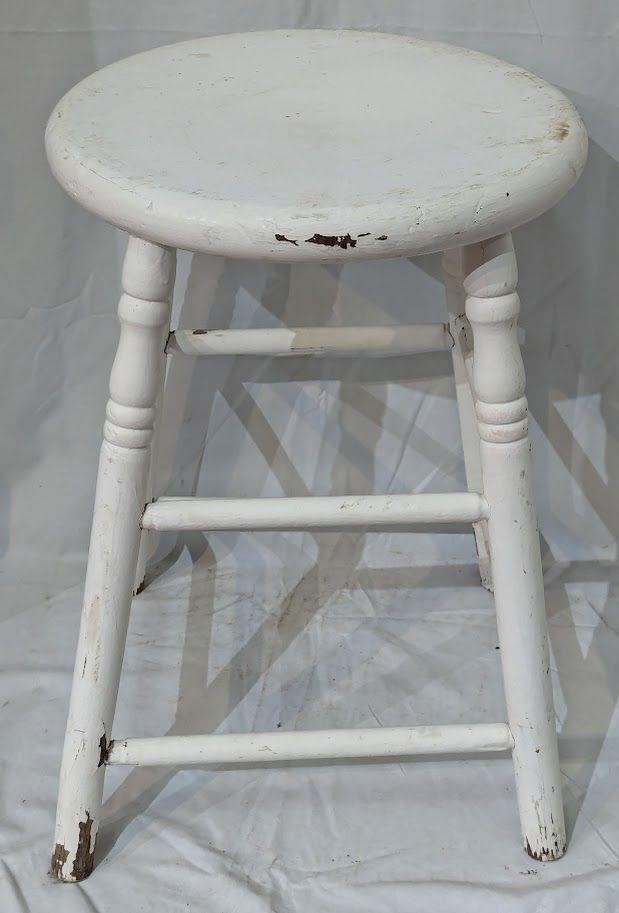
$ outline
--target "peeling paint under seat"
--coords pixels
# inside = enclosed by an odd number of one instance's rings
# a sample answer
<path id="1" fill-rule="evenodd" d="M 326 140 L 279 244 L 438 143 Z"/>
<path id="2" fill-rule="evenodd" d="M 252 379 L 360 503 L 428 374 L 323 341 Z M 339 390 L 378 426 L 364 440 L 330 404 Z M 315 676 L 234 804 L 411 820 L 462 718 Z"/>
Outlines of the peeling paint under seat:
<path id="1" fill-rule="evenodd" d="M 347 31 L 306 30 L 261 32 L 198 39 L 149 51 L 110 65 L 82 81 L 63 98 L 49 120 L 46 137 L 48 157 L 58 179 L 81 205 L 136 235 L 166 245 L 221 254 L 290 261 L 385 257 L 442 250 L 502 233 L 540 214 L 554 204 L 578 178 L 586 157 L 586 133 L 577 111 L 561 92 L 529 72 L 494 58 L 450 45 L 382 33 Z M 402 104 L 402 85 L 413 87 Z"/>

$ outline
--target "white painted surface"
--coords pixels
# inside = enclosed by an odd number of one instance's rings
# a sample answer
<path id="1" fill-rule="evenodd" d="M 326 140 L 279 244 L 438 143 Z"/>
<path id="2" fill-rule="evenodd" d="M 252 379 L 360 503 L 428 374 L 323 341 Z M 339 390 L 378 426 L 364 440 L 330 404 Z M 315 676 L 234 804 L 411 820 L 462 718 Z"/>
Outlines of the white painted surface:
<path id="1" fill-rule="evenodd" d="M 425 523 L 474 522 L 487 515 L 487 506 L 482 495 L 466 492 L 462 493 L 448 493 L 374 496 L 236 499 L 212 498 L 184 498 L 164 497 L 147 506 L 142 519 L 143 529 L 168 530 L 234 530 L 384 527 Z"/>
<path id="2" fill-rule="evenodd" d="M 615 627 L 617 607 L 598 580 L 581 583 L 570 568 L 548 581 L 547 592 L 558 713 L 563 717 L 568 698 L 570 727 L 561 740 L 564 797 L 573 835 L 565 858 L 546 866 L 527 859 L 520 848 L 512 762 L 487 755 L 467 761 L 434 757 L 427 760 L 293 764 L 233 770 L 108 767 L 96 872 L 79 887 L 58 885 L 46 875 L 81 591 L 78 585 L 29 606 L 17 593 L 0 625 L 0 659 L 3 672 L 3 782 L 7 797 L 4 830 L 15 838 L 4 849 L 0 877 L 3 913 L 108 911 L 110 906 L 130 910 L 164 902 L 169 913 L 202 912 L 205 892 L 211 890 L 222 913 L 264 913 L 264 889 L 285 907 L 312 913 L 325 890 L 338 895 L 343 913 L 356 913 L 369 903 L 380 913 L 407 913 L 420 897 L 420 877 L 433 878 L 426 895 L 465 913 L 497 913 L 487 896 L 519 913 L 535 913 L 540 904 L 573 906 L 584 898 L 614 897 L 617 881 L 613 852 L 619 837 L 619 794 L 615 748 L 619 727 L 616 713 L 607 734 L 599 725 L 609 709 L 608 665 L 618 651 L 618 636 L 608 627 L 598 631 L 598 611 Z M 484 722 L 505 719 L 492 595 L 478 585 L 471 536 L 432 536 L 433 552 L 413 535 L 354 537 L 330 533 L 320 537 L 276 536 L 276 549 L 267 536 L 213 537 L 202 558 L 186 551 L 134 601 L 114 731 L 117 737 L 173 734 L 378 726 L 383 725 Z M 469 560 L 437 568 L 454 544 L 469 543 Z M 590 784 L 592 752 L 598 756 Z"/>
<path id="3" fill-rule="evenodd" d="M 471 382 L 473 358 L 473 339 L 471 329 L 465 314 L 464 275 L 462 249 L 456 248 L 443 255 L 442 265 L 447 304 L 450 315 L 450 333 L 454 343 L 451 351 L 464 461 L 468 490 L 481 493 L 483 489 L 480 453 L 480 443 Z M 481 583 L 492 592 L 492 575 L 486 519 L 473 524 Z"/>
<path id="4" fill-rule="evenodd" d="M 320 760 L 350 758 L 380 758 L 503 751 L 512 749 L 513 741 L 508 726 L 503 723 L 469 725 L 442 725 L 411 727 L 381 727 L 340 730 L 328 730 L 175 736 L 113 740 L 107 764 L 151 765 L 173 765 L 236 763 L 269 763 L 294 760 Z"/>
<path id="5" fill-rule="evenodd" d="M 430 908 L 485 913 L 503 905 L 534 913 L 540 908 L 603 907 L 619 886 L 618 725 L 615 702 L 618 615 L 613 566 L 617 450 L 613 419 L 617 387 L 616 265 L 619 134 L 616 113 L 615 4 L 568 0 L 483 6 L 445 0 L 428 5 L 393 0 L 388 9 L 376 3 L 312 4 L 153 3 L 102 2 L 47 4 L 1 4 L 3 96 L 8 135 L 2 163 L 3 203 L 3 398 L 1 634 L 3 704 L 2 779 L 6 797 L 4 832 L 16 837 L 2 851 L 23 900 L 2 869 L 3 913 L 64 908 L 74 913 L 165 904 L 171 913 L 203 908 L 206 880 L 219 910 L 262 912 L 265 888 L 282 907 L 314 912 L 327 891 L 347 913 L 371 901 L 373 913 L 408 913 L 422 895 Z M 48 854 L 91 514 L 102 411 L 116 336 L 116 285 L 126 240 L 69 202 L 49 173 L 41 147 L 42 126 L 56 99 L 85 74 L 128 53 L 193 35 L 271 27 L 343 25 L 395 29 L 478 48 L 520 64 L 563 87 L 583 114 L 594 142 L 585 175 L 559 208 L 516 233 L 537 502 L 545 543 L 546 581 L 565 798 L 573 831 L 568 856 L 550 866 L 527 864 L 514 840 L 514 797 L 509 760 L 405 764 L 363 764 L 210 775 L 198 769 L 160 778 L 156 771 L 110 770 L 106 850 L 96 875 L 79 890 L 64 889 L 33 870 Z M 212 538 L 222 571 L 214 588 L 208 561 L 184 554 L 134 605 L 118 733 L 165 733 L 176 712 L 198 732 L 233 707 L 229 728 L 276 727 L 281 709 L 301 726 L 375 724 L 363 698 L 387 726 L 406 720 L 470 720 L 470 695 L 475 694 L 475 719 L 503 719 L 491 598 L 475 586 L 470 535 L 341 536 L 335 557 L 324 559 L 330 538 L 281 533 Z M 299 478 L 325 495 L 344 479 L 355 492 L 463 488 L 464 473 L 449 366 L 431 377 L 404 378 L 398 366 L 345 364 L 361 384 L 305 369 L 300 378 L 287 363 L 259 380 L 236 360 L 197 365 L 177 360 L 172 413 L 182 425 L 174 492 L 189 491 L 214 387 L 246 406 L 241 418 L 223 422 L 224 402 L 218 393 L 198 491 L 206 495 L 304 493 Z M 187 309 L 185 326 L 200 326 L 211 308 L 223 327 L 230 306 L 237 325 L 266 325 L 274 302 L 289 324 L 319 323 L 326 312 L 349 322 L 443 320 L 437 262 L 348 264 L 336 281 L 327 269 L 248 264 L 183 257 L 178 303 Z M 323 570 L 314 618 L 280 659 L 274 631 L 288 599 L 294 616 L 304 618 L 316 555 Z M 261 672 L 258 686 L 245 695 L 234 656 Z M 254 418 L 258 408 L 278 441 L 274 457 L 263 460 L 266 432 Z M 486 851 L 460 839 L 454 821 L 488 837 Z M 349 677 L 349 656 L 371 644 L 373 659 Z M 395 588 L 385 587 L 384 567 L 395 565 Z M 332 816 L 335 794 L 344 813 Z"/>
<path id="6" fill-rule="evenodd" d="M 499 234 L 539 215 L 561 198 L 577 179 L 586 159 L 586 133 L 577 111 L 561 92 L 530 73 L 502 61 L 453 46 L 400 36 L 352 31 L 302 30 L 225 35 L 172 45 L 124 60 L 91 75 L 68 93 L 51 114 L 46 135 L 47 153 L 55 176 L 79 203 L 117 226 L 163 244 L 231 256 L 294 260 L 382 257 L 436 251 Z"/>
<path id="7" fill-rule="evenodd" d="M 52 873 L 66 881 L 79 881 L 90 873 L 93 863 L 92 856 L 100 820 L 105 751 L 109 742 L 119 683 L 140 539 L 139 520 L 146 497 L 156 400 L 161 380 L 161 354 L 170 315 L 170 297 L 174 276 L 175 255 L 140 240 L 130 239 L 123 271 L 123 292 L 118 309 L 121 331 L 116 358 L 112 370 L 100 460 L 82 614 L 60 778 L 52 863 Z"/>
<path id="8" fill-rule="evenodd" d="M 567 848 L 550 669 L 550 662 L 539 539 L 532 485 L 524 368 L 518 342 L 517 325 L 520 303 L 516 288 L 518 271 L 511 236 L 507 235 L 466 249 L 463 258 L 466 312 L 474 337 L 473 384 L 480 442 L 482 486 L 489 505 L 488 529 L 501 656 L 509 724 L 514 740 L 513 756 L 524 848 L 538 862 L 560 858 Z"/>
<path id="9" fill-rule="evenodd" d="M 424 252 L 466 243 L 456 281 L 463 278 L 467 317 L 474 336 L 473 383 L 481 457 L 481 493 L 255 501 L 164 498 L 145 508 L 143 529 L 285 529 L 487 518 L 521 820 L 525 849 L 535 860 L 557 859 L 566 849 L 545 626 L 541 565 L 529 472 L 524 374 L 516 332 L 516 266 L 510 234 L 483 240 L 535 216 L 560 198 L 580 174 L 586 155 L 586 134 L 575 110 L 561 94 L 525 72 L 464 50 L 381 35 L 300 32 L 236 36 L 168 48 L 122 63 L 82 83 L 53 111 L 46 135 L 48 156 L 57 177 L 82 204 L 131 232 L 119 309 L 122 332 L 111 378 L 81 629 L 63 763 L 52 871 L 64 880 L 80 880 L 90 874 L 100 813 L 103 773 L 119 678 L 132 588 L 140 581 L 147 537 L 140 544 L 139 513 L 152 490 L 151 448 L 173 271 L 172 250 L 150 243 L 253 256 L 308 259 L 323 248 L 353 256 L 383 256 Z M 267 96 L 267 137 L 240 148 L 236 131 L 260 95 Z M 340 84 L 346 74 L 365 102 L 349 111 L 325 99 L 324 84 Z M 415 97 L 440 103 L 440 115 L 430 117 L 427 100 L 393 116 L 388 101 L 403 82 L 414 86 Z M 460 402 L 470 477 L 478 475 L 475 443 L 471 449 L 471 395 Z M 328 163 L 338 159 L 346 164 L 346 178 L 323 193 Z M 450 290 L 453 332 L 467 329 L 457 307 L 460 288 Z M 411 226 L 410 161 L 417 167 L 416 222 Z M 465 349 L 455 363 L 461 383 L 469 380 Z M 282 167 L 282 149 L 287 160 L 303 162 L 299 173 Z M 409 180 L 396 194 L 391 183 L 395 176 Z M 281 82 L 282 63 L 289 65 L 290 78 Z M 408 145 L 412 135 L 427 144 Z"/>
<path id="10" fill-rule="evenodd" d="M 340 327 L 317 327 L 217 330 L 196 330 L 180 329 L 170 334 L 166 348 L 169 355 L 178 352 L 190 355 L 255 355 L 275 357 L 290 355 L 340 355 L 372 357 L 448 350 L 453 346 L 453 340 L 448 331 L 447 324 L 418 324 L 416 325 Z"/>
<path id="11" fill-rule="evenodd" d="M 453 334 L 473 334 L 472 389 L 479 437 L 480 467 L 472 450 L 472 473 L 481 472 L 481 492 L 466 493 L 315 498 L 243 499 L 162 498 L 147 506 L 140 523 L 144 530 L 306 529 L 315 527 L 382 526 L 424 521 L 487 520 L 509 727 L 501 725 L 499 745 L 512 744 L 524 850 L 536 861 L 558 860 L 566 848 L 539 541 L 531 486 L 525 377 L 517 334 L 517 266 L 510 234 L 463 248 L 457 271 L 447 269 Z M 102 787 L 138 556 L 141 505 L 146 501 L 151 459 L 150 455 L 175 259 L 171 251 L 132 237 L 126 254 L 120 310 L 121 336 L 111 377 L 80 636 L 61 776 L 52 873 L 65 880 L 81 880 L 91 874 L 101 806 Z M 306 758 L 312 735 L 274 734 L 275 749 L 269 749 L 268 736 L 186 736 L 121 742 L 118 756 L 123 763 L 172 764 L 216 760 L 253 760 L 270 751 L 284 759 Z M 351 756 L 356 743 L 364 757 L 373 755 L 382 729 L 371 733 L 323 732 L 310 752 L 312 758 Z M 381 754 L 401 754 L 403 738 L 422 746 L 442 743 L 441 728 L 430 730 L 386 733 Z M 468 750 L 475 735 L 451 732 L 441 750 Z M 460 381 L 469 384 L 466 350 L 461 348 Z M 464 316 L 456 312 L 461 283 L 466 296 Z M 465 400 L 464 425 L 472 420 Z"/>

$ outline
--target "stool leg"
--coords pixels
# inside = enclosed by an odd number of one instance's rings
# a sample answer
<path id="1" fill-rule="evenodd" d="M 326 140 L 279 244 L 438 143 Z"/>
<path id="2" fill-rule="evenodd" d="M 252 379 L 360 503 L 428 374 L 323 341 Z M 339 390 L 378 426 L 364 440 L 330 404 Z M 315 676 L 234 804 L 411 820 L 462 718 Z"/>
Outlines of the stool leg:
<path id="1" fill-rule="evenodd" d="M 158 438 L 163 408 L 163 383 L 160 388 L 155 406 L 154 430 L 150 448 L 150 462 L 145 497 L 145 503 L 150 502 L 156 494 L 157 486 L 156 478 L 157 470 Z M 147 563 L 156 551 L 158 539 L 158 534 L 152 530 L 142 530 L 140 540 L 133 591 L 133 595 L 137 595 L 144 589 Z M 169 331 L 167 323 L 163 329 L 161 341 L 161 350 L 163 354 Z M 161 377 L 165 376 L 166 356 L 162 354 Z"/>
<path id="2" fill-rule="evenodd" d="M 470 386 L 468 364 L 472 364 L 472 334 L 465 315 L 465 297 L 463 283 L 463 252 L 460 248 L 443 253 L 443 276 L 450 321 L 450 331 L 455 343 L 451 351 L 463 448 L 467 486 L 469 491 L 481 493 L 483 489 L 480 453 L 480 445 L 473 394 Z M 473 524 L 481 584 L 489 590 L 493 590 L 492 575 L 488 538 L 487 521 L 482 520 Z"/>
<path id="3" fill-rule="evenodd" d="M 175 256 L 172 251 L 131 237 L 124 262 L 122 295 L 118 310 L 122 330 L 112 371 L 100 459 L 83 607 L 60 778 L 55 839 L 51 868 L 52 874 L 65 881 L 78 881 L 90 875 L 93 865 L 95 839 L 99 823 L 106 756 L 117 695 L 140 538 L 140 518 L 144 508 L 156 398 L 160 382 L 163 328 L 169 324 L 169 297 L 173 281 Z"/>
<path id="4" fill-rule="evenodd" d="M 540 861 L 556 859 L 564 853 L 566 845 L 551 678 L 538 530 L 533 502 L 524 369 L 517 338 L 518 296 L 516 292 L 517 268 L 510 234 L 468 247 L 464 252 L 466 311 L 474 336 L 473 382 L 476 399 L 484 492 L 489 506 L 488 524 L 500 647 L 509 726 L 514 740 L 513 757 L 524 847 L 531 857 Z"/>

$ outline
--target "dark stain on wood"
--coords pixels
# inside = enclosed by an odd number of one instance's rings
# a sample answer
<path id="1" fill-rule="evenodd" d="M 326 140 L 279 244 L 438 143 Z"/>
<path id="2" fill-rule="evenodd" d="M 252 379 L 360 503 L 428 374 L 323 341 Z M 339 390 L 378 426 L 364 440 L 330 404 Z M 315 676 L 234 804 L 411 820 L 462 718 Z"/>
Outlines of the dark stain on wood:
<path id="1" fill-rule="evenodd" d="M 298 246 L 298 244 L 297 240 L 291 239 L 282 234 L 276 233 L 275 236 L 276 240 L 281 241 L 283 241 L 295 245 L 293 246 Z"/>
<path id="2" fill-rule="evenodd" d="M 90 816 L 90 812 L 86 810 L 86 820 L 79 823 L 79 832 L 78 845 L 71 874 L 71 877 L 80 882 L 92 872 L 94 861 L 94 851 L 90 850 L 91 838 L 91 833 L 93 820 Z"/>
<path id="3" fill-rule="evenodd" d="M 305 239 L 306 243 L 310 243 L 333 247 L 337 246 L 345 250 L 349 247 L 354 248 L 357 244 L 357 240 L 352 238 L 352 237 L 348 232 L 344 235 L 323 235 L 319 233 L 315 233 L 312 237 Z"/>
<path id="4" fill-rule="evenodd" d="M 97 767 L 99 768 L 103 766 L 107 761 L 109 750 L 110 745 L 108 745 L 106 735 L 104 732 L 99 742 L 100 755 Z"/>
<path id="5" fill-rule="evenodd" d="M 349 248 L 353 248 L 357 246 L 357 241 L 361 238 L 370 236 L 371 232 L 362 232 L 355 238 L 349 233 L 341 235 L 324 235 L 320 233 L 315 233 L 312 237 L 305 239 L 305 243 L 311 243 L 331 247 L 339 247 L 345 250 Z M 286 242 L 298 247 L 298 241 L 290 238 L 282 234 L 277 233 L 275 236 L 276 240 Z M 387 240 L 388 235 L 382 235 L 375 238 L 375 240 L 382 241 Z M 204 331 L 194 331 L 197 332 L 206 332 Z"/>
<path id="6" fill-rule="evenodd" d="M 62 877 L 62 869 L 64 864 L 67 860 L 69 853 L 62 843 L 56 843 L 53 852 L 51 861 L 50 874 L 59 879 Z"/>
<path id="7" fill-rule="evenodd" d="M 528 855 L 537 861 L 549 861 L 558 859 L 566 851 L 566 845 L 560 848 L 557 839 L 554 840 L 554 846 L 543 847 L 542 846 L 538 854 L 532 849 L 527 838 L 525 849 Z"/>
<path id="8" fill-rule="evenodd" d="M 561 141 L 567 137 L 570 131 L 569 124 L 564 121 L 558 120 L 553 122 L 551 130 L 551 138 Z"/>

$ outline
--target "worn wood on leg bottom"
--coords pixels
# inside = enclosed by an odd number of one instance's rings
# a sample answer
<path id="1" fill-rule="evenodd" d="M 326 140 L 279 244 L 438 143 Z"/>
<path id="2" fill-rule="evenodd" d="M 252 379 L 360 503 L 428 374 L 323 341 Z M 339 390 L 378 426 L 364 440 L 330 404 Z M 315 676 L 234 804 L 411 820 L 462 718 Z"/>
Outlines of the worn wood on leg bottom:
<path id="1" fill-rule="evenodd" d="M 558 859 L 566 850 L 566 841 L 552 691 L 538 529 L 533 502 L 524 369 L 517 338 L 518 295 L 516 262 L 510 234 L 465 249 L 466 313 L 474 334 L 474 378 L 484 492 L 489 508 L 488 523 L 498 627 L 509 726 L 514 740 L 513 758 L 524 848 L 531 857 L 540 861 Z"/>
<path id="2" fill-rule="evenodd" d="M 139 522 L 144 506 L 149 467 L 155 403 L 160 381 L 162 330 L 169 322 L 169 297 L 174 275 L 174 252 L 131 237 L 123 269 L 123 295 L 119 303 L 120 339 L 112 372 L 100 460 L 82 614 L 60 778 L 55 836 L 51 872 L 65 881 L 78 881 L 88 876 L 93 866 L 95 840 L 99 822 L 105 761 L 115 707 L 140 538 Z"/>

